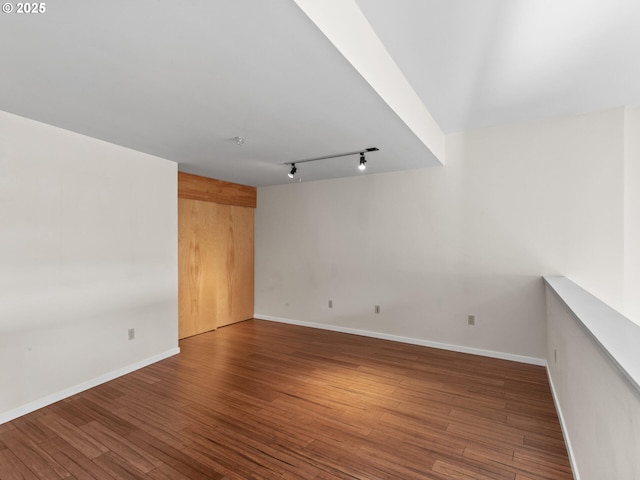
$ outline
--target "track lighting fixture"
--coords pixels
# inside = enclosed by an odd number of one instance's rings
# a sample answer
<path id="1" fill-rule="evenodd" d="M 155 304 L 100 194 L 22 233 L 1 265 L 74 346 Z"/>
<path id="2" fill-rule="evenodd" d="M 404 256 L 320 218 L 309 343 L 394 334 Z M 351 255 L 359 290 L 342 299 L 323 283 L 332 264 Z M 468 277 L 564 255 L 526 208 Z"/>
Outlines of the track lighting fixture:
<path id="1" fill-rule="evenodd" d="M 365 153 L 379 151 L 379 149 L 375 147 L 365 149 L 349 152 L 338 154 L 330 155 L 302 160 L 299 160 L 295 162 L 286 162 L 285 165 L 291 165 L 291 169 L 288 175 L 291 178 L 293 178 L 297 170 L 296 163 L 303 163 L 316 161 L 340 157 L 353 155 L 360 154 L 360 161 L 358 167 L 360 171 L 366 170 L 366 164 Z"/>
<path id="2" fill-rule="evenodd" d="M 365 157 L 364 152 L 360 152 L 360 156 L 359 167 L 358 165 L 359 170 L 364 171 L 366 168 L 366 161 Z"/>

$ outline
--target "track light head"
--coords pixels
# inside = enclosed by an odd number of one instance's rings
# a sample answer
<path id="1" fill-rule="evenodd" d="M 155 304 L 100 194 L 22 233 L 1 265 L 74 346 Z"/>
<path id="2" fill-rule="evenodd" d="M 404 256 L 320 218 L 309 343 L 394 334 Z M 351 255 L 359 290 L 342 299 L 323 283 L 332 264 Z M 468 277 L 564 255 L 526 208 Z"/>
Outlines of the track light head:
<path id="1" fill-rule="evenodd" d="M 364 171 L 366 168 L 366 161 L 365 157 L 364 152 L 360 152 L 360 158 L 359 167 L 358 165 L 359 170 Z"/>
<path id="2" fill-rule="evenodd" d="M 296 172 L 297 172 L 297 167 L 296 169 L 295 163 L 292 163 L 291 169 L 288 175 L 290 177 L 288 178 L 293 178 Z"/>

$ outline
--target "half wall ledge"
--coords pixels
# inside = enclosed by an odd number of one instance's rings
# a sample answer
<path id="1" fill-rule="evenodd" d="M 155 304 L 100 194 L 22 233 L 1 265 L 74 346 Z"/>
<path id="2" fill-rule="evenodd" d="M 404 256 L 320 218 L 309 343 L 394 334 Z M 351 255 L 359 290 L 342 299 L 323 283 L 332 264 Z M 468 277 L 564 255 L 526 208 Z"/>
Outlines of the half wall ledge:
<path id="1" fill-rule="evenodd" d="M 589 335 L 618 369 L 625 379 L 635 388 L 640 396 L 640 327 L 629 319 L 564 276 L 544 276 L 544 281 L 562 303 L 571 311 L 578 323 Z"/>

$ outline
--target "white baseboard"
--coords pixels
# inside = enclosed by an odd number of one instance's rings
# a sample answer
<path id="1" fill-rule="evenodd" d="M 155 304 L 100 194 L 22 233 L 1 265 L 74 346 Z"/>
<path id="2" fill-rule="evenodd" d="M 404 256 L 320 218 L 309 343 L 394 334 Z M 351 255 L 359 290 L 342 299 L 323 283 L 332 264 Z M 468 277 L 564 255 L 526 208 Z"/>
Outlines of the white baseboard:
<path id="1" fill-rule="evenodd" d="M 568 455 L 573 475 L 575 480 L 580 480 L 580 477 L 570 440 L 567 427 L 565 423 L 561 407 L 560 406 L 550 371 L 547 364 L 547 374 L 556 410 L 559 420 Z"/>
<path id="2" fill-rule="evenodd" d="M 327 330 L 393 341 L 410 344 L 435 348 L 501 359 L 542 366 L 546 366 L 546 361 L 543 359 L 469 347 L 442 343 L 419 339 L 399 336 L 377 332 L 355 329 L 345 327 L 295 320 L 284 318 L 258 314 L 254 314 L 254 318 L 257 319 Z"/>
<path id="3" fill-rule="evenodd" d="M 55 393 L 49 395 L 16 408 L 0 414 L 0 425 L 44 407 L 104 383 L 177 354 L 180 352 L 180 347 L 169 350 L 124 367 Z"/>

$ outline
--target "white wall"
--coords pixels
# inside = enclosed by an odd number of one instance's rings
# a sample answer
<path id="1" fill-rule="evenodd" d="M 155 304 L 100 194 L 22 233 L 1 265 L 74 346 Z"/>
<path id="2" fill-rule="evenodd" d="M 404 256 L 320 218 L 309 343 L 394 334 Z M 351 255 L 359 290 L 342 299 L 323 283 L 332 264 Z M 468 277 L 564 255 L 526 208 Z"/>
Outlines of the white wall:
<path id="1" fill-rule="evenodd" d="M 566 274 L 613 305 L 622 303 L 623 277 L 623 195 L 624 109 L 618 109 L 599 113 L 475 131 L 447 136 L 447 167 L 260 188 L 256 213 L 256 315 L 324 324 L 536 358 L 545 358 L 544 274 Z M 476 327 L 467 327 L 467 314 L 476 314 Z M 373 314 L 374 304 L 381 304 L 382 314 Z M 327 299 L 334 300 L 334 309 L 327 308 Z"/>
<path id="2" fill-rule="evenodd" d="M 611 361 L 567 307 L 548 286 L 547 289 L 548 369 L 554 392 L 554 396 L 560 412 L 573 463 L 576 480 L 600 480 L 604 479 L 629 480 L 640 478 L 640 393 Z M 628 320 L 617 318 L 613 312 L 610 319 L 600 317 L 607 312 L 607 307 L 597 306 L 591 310 L 598 321 L 615 326 L 619 322 Z M 634 347 L 629 343 L 618 347 Z M 588 304 L 588 300 L 576 299 Z"/>
<path id="3" fill-rule="evenodd" d="M 623 313 L 636 323 L 640 324 L 640 107 L 626 109 L 625 114 L 625 299 Z"/>
<path id="4" fill-rule="evenodd" d="M 96 380 L 177 351 L 177 164 L 6 113 L 0 113 L 0 423 Z M 136 340 L 127 341 L 128 328 L 136 328 Z"/>

